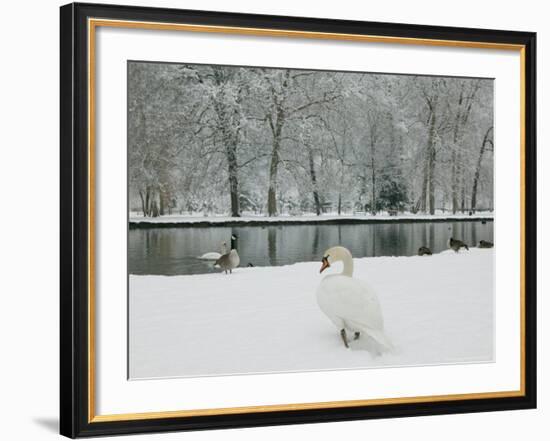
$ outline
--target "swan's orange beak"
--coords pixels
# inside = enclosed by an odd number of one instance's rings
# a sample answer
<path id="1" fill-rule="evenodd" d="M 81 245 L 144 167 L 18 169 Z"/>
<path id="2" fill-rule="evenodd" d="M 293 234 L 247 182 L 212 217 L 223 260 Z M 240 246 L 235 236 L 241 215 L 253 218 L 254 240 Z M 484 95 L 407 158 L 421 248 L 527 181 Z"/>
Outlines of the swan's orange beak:
<path id="1" fill-rule="evenodd" d="M 326 268 L 330 267 L 330 265 L 327 257 L 323 257 L 322 260 L 322 265 L 320 271 L 321 274 Z"/>

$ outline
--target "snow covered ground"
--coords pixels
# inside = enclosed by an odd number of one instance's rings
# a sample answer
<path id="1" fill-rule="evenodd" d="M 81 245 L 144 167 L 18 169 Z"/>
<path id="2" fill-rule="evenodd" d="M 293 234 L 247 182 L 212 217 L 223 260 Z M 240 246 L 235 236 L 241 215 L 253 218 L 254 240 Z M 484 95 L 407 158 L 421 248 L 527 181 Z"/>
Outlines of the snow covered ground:
<path id="1" fill-rule="evenodd" d="M 210 274 L 187 276 L 130 276 L 129 333 L 130 378 L 145 378 L 234 374 L 438 364 L 493 361 L 494 328 L 493 268 L 494 254 L 492 249 L 472 249 L 455 254 L 451 251 L 424 257 L 385 257 L 354 259 L 355 277 L 367 280 L 377 291 L 384 314 L 386 332 L 396 346 L 394 352 L 374 358 L 355 343 L 347 350 L 343 345 L 337 330 L 318 308 L 314 292 L 325 274 L 341 270 L 338 263 L 320 276 L 320 262 L 299 263 L 284 267 L 237 268 L 232 275 Z"/>
<path id="2" fill-rule="evenodd" d="M 257 215 L 244 215 L 238 218 L 218 215 L 206 216 L 200 214 L 190 215 L 169 215 L 153 218 L 149 217 L 145 218 L 140 213 L 132 212 L 129 218 L 129 223 L 151 223 L 160 224 L 164 223 L 175 224 L 184 224 L 205 223 L 212 224 L 229 222 L 246 224 L 263 223 L 315 222 L 348 221 L 361 221 L 370 222 L 374 221 L 439 220 L 460 220 L 483 219 L 493 219 L 495 212 L 477 212 L 471 216 L 468 213 L 464 214 L 459 213 L 454 214 L 447 212 L 439 212 L 433 215 L 423 214 L 402 213 L 394 216 L 387 214 L 368 215 L 362 214 L 326 214 L 319 216 L 312 214 L 297 215 L 293 216 L 287 215 L 283 215 L 272 217 Z"/>

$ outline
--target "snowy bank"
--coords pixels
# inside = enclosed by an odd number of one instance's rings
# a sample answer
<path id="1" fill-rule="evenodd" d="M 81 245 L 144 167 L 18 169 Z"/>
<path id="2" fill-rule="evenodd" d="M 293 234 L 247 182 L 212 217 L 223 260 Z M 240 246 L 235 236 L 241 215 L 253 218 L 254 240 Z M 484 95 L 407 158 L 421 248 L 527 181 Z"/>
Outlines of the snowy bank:
<path id="1" fill-rule="evenodd" d="M 460 214 L 440 213 L 432 215 L 424 214 L 400 214 L 392 216 L 387 214 L 367 215 L 363 214 L 349 215 L 326 214 L 321 216 L 311 215 L 298 215 L 294 216 L 286 215 L 271 217 L 256 215 L 245 215 L 238 218 L 226 216 L 178 215 L 167 215 L 154 218 L 146 217 L 133 213 L 129 216 L 130 228 L 194 226 L 234 226 L 280 224 L 299 224 L 303 223 L 314 224 L 355 224 L 385 222 L 440 222 L 460 220 L 474 221 L 479 220 L 493 220 L 494 212 L 480 212 L 472 215 L 466 214 Z"/>
<path id="2" fill-rule="evenodd" d="M 343 346 L 337 331 L 317 306 L 315 292 L 324 275 L 319 274 L 320 262 L 309 262 L 280 267 L 237 268 L 232 275 L 212 274 L 189 276 L 130 276 L 129 333 L 130 378 L 146 378 L 356 368 L 474 362 L 488 362 L 493 360 L 493 268 L 494 254 L 492 249 L 473 249 L 457 254 L 449 250 L 437 255 L 421 257 L 385 257 L 354 259 L 355 277 L 367 280 L 377 290 L 384 315 L 386 331 L 396 348 L 393 353 L 374 358 L 353 344 L 350 350 Z M 337 263 L 325 273 L 341 271 Z"/>

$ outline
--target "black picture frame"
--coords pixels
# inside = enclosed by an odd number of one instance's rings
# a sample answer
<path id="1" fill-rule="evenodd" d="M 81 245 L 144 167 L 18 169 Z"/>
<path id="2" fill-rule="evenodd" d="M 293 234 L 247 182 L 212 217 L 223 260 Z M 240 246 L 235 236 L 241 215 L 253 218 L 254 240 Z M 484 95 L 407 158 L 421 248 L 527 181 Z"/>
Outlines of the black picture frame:
<path id="1" fill-rule="evenodd" d="M 321 19 L 123 6 L 72 3 L 61 7 L 60 14 L 60 310 L 60 433 L 70 438 L 120 434 L 244 427 L 366 419 L 536 408 L 536 86 L 536 33 L 524 32 Z M 524 144 L 525 161 L 524 228 L 524 394 L 520 396 L 373 405 L 199 416 L 107 421 L 92 421 L 89 405 L 89 298 L 88 285 L 89 275 L 88 156 L 88 46 L 87 21 L 89 17 L 118 20 L 177 23 L 345 34 L 383 36 L 446 41 L 475 42 L 521 45 L 524 51 Z"/>

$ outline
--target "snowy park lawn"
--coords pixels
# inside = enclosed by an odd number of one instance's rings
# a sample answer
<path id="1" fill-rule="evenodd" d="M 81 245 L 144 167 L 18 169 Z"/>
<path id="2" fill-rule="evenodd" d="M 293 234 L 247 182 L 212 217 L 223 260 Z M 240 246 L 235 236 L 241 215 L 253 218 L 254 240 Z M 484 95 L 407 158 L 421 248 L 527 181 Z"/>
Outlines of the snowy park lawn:
<path id="1" fill-rule="evenodd" d="M 185 276 L 130 276 L 129 332 L 130 378 L 144 378 L 254 373 L 476 362 L 493 361 L 493 321 L 494 299 L 493 270 L 494 254 L 492 249 L 473 249 L 456 254 L 451 251 L 424 257 L 385 257 L 354 259 L 355 277 L 366 280 L 377 290 L 384 316 L 386 332 L 395 345 L 394 352 L 374 358 L 354 343 L 349 350 L 343 346 L 338 331 L 318 308 L 315 294 L 317 287 L 325 274 L 319 275 L 320 262 L 310 262 L 278 267 L 237 268 L 232 275 L 212 274 Z M 325 273 L 340 272 L 338 263 Z"/>
<path id="2" fill-rule="evenodd" d="M 441 220 L 462 220 L 485 219 L 493 219 L 495 212 L 477 212 L 471 216 L 467 212 L 466 214 L 460 213 L 454 214 L 440 211 L 433 215 L 425 214 L 401 213 L 394 216 L 388 214 L 380 213 L 375 215 L 359 213 L 357 214 L 326 214 L 319 216 L 314 214 L 294 215 L 282 215 L 274 217 L 270 217 L 261 215 L 243 215 L 238 218 L 220 215 L 206 216 L 201 214 L 189 215 L 166 215 L 158 217 L 144 217 L 140 214 L 132 212 L 129 217 L 129 222 L 134 224 L 141 223 L 161 224 L 165 223 L 172 224 L 197 224 L 195 223 L 221 224 L 229 222 L 233 224 L 276 223 L 288 223 L 293 222 L 318 223 L 334 221 L 344 221 L 348 220 L 369 222 L 378 221 L 396 221 Z"/>

